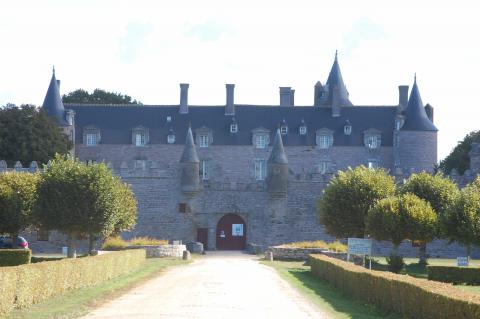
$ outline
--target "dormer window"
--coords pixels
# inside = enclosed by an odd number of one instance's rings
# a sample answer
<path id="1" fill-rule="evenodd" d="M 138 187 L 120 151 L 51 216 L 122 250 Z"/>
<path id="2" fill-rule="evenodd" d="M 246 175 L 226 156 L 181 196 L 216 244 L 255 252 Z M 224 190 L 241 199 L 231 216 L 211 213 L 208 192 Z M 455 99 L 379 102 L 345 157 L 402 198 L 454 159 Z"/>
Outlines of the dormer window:
<path id="1" fill-rule="evenodd" d="M 101 139 L 100 130 L 97 128 L 93 126 L 88 126 L 83 129 L 83 141 L 84 145 L 89 146 L 95 146 L 99 144 Z"/>
<path id="2" fill-rule="evenodd" d="M 98 134 L 96 133 L 87 133 L 86 136 L 86 145 L 89 146 L 93 146 L 98 144 Z"/>
<path id="3" fill-rule="evenodd" d="M 307 131 L 307 127 L 305 126 L 300 126 L 299 129 L 299 134 L 302 135 L 306 135 Z"/>
<path id="4" fill-rule="evenodd" d="M 174 144 L 175 142 L 175 135 L 173 131 L 171 130 L 167 136 L 167 143 L 170 144 Z"/>
<path id="5" fill-rule="evenodd" d="M 269 136 L 270 132 L 269 130 L 262 127 L 252 130 L 252 145 L 257 149 L 263 149 L 267 148 L 270 142 L 270 138 Z"/>
<path id="6" fill-rule="evenodd" d="M 264 135 L 258 135 L 257 137 L 256 135 L 255 144 L 256 148 L 260 149 L 264 149 L 265 148 L 267 144 L 266 140 L 266 136 Z"/>
<path id="7" fill-rule="evenodd" d="M 352 125 L 351 125 L 349 120 L 346 120 L 344 127 L 344 134 L 347 135 L 351 135 L 352 131 Z"/>
<path id="8" fill-rule="evenodd" d="M 238 125 L 235 123 L 234 123 L 230 125 L 230 133 L 237 133 L 238 131 Z"/>
<path id="9" fill-rule="evenodd" d="M 171 116 L 167 116 L 166 118 L 166 122 L 170 123 L 172 121 L 172 117 Z"/>
<path id="10" fill-rule="evenodd" d="M 316 131 L 316 143 L 320 149 L 326 149 L 330 148 L 333 144 L 333 131 L 330 130 L 326 128 L 322 128 L 322 129 Z"/>
<path id="11" fill-rule="evenodd" d="M 286 126 L 281 126 L 280 129 L 280 131 L 282 135 L 286 135 L 288 132 L 288 127 Z"/>
<path id="12" fill-rule="evenodd" d="M 208 135 L 204 134 L 199 136 L 199 146 L 203 148 L 205 148 L 209 146 L 209 142 Z"/>
<path id="13" fill-rule="evenodd" d="M 380 147 L 381 145 L 381 132 L 375 129 L 369 129 L 364 132 L 364 143 L 367 148 L 372 149 L 376 149 Z"/>
<path id="14" fill-rule="evenodd" d="M 198 128 L 200 129 L 195 130 L 196 134 L 196 141 L 200 148 L 205 148 L 209 147 L 213 140 L 213 137 L 212 132 L 209 128 L 205 127 Z"/>
<path id="15" fill-rule="evenodd" d="M 148 129 L 145 128 L 141 126 L 139 127 L 137 127 L 132 130 L 132 144 L 139 147 L 147 145 L 149 141 L 147 140 L 149 139 L 148 134 Z"/>

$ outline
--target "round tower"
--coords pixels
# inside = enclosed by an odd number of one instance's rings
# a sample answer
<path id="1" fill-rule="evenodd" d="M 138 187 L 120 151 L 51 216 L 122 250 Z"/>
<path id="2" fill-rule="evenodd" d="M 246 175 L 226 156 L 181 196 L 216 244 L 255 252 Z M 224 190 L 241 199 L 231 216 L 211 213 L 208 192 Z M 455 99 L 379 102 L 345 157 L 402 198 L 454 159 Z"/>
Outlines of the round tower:
<path id="1" fill-rule="evenodd" d="M 278 129 L 275 138 L 274 143 L 268 162 L 267 187 L 268 191 L 272 197 L 285 197 L 287 193 L 288 179 L 288 161 L 284 149 L 281 134 Z"/>
<path id="2" fill-rule="evenodd" d="M 410 95 L 405 113 L 405 121 L 398 134 L 399 163 L 404 175 L 410 175 L 411 173 L 424 171 L 433 173 L 434 167 L 437 163 L 437 134 L 438 130 L 430 119 L 425 110 L 419 91 L 415 77 L 414 83 Z"/>
<path id="3" fill-rule="evenodd" d="M 199 181 L 199 159 L 196 151 L 192 133 L 191 128 L 188 128 L 187 134 L 186 141 L 182 156 L 180 160 L 181 172 L 181 189 L 183 193 L 190 194 L 194 194 L 199 191 L 200 182 Z"/>

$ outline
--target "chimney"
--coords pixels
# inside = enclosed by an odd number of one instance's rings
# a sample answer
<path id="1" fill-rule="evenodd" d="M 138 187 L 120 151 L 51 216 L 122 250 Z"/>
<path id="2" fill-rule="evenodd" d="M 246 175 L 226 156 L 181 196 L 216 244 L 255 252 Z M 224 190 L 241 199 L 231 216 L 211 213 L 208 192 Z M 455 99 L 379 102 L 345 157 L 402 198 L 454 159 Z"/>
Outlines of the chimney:
<path id="1" fill-rule="evenodd" d="M 294 94 L 295 90 L 292 90 L 291 87 L 280 87 L 280 106 L 294 106 Z"/>
<path id="2" fill-rule="evenodd" d="M 235 114 L 234 101 L 234 90 L 235 84 L 226 84 L 226 100 L 225 115 L 233 115 Z"/>
<path id="3" fill-rule="evenodd" d="M 399 95 L 399 105 L 403 106 L 402 107 L 402 110 L 404 110 L 407 108 L 408 102 L 408 96 L 409 86 L 407 85 L 400 85 L 399 87 L 398 85 Z"/>
<path id="4" fill-rule="evenodd" d="M 180 86 L 180 104 L 179 113 L 182 114 L 187 114 L 188 112 L 188 92 L 189 84 L 185 83 L 181 83 Z"/>

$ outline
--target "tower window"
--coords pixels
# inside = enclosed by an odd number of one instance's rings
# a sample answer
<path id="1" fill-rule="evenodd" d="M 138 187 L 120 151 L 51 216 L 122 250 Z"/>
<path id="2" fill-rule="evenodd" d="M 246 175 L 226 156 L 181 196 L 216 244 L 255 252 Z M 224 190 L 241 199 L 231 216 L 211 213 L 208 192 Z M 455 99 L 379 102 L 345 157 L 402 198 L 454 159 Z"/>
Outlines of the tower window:
<path id="1" fill-rule="evenodd" d="M 256 159 L 254 163 L 254 171 L 256 181 L 265 180 L 266 174 L 266 161 L 263 159 Z"/>
<path id="2" fill-rule="evenodd" d="M 238 125 L 236 124 L 231 124 L 230 127 L 230 132 L 233 133 L 237 133 L 238 131 Z"/>

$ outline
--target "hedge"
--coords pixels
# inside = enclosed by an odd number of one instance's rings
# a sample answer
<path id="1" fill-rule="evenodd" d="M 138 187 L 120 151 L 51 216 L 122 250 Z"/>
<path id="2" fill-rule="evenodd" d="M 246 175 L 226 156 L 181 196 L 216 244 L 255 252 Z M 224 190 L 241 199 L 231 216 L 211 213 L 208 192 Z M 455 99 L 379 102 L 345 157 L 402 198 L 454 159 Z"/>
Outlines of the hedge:
<path id="1" fill-rule="evenodd" d="M 438 281 L 449 283 L 453 283 L 457 284 L 464 283 L 470 285 L 480 285 L 480 268 L 475 268 L 451 266 L 427 266 L 428 279 Z"/>
<path id="2" fill-rule="evenodd" d="M 450 284 L 443 283 L 385 272 L 369 270 L 346 262 L 321 255 L 310 255 L 311 272 L 317 277 L 328 282 L 344 293 L 355 298 L 376 306 L 388 313 L 393 311 L 407 318 L 441 319 L 462 318 L 471 319 L 480 317 L 480 295 L 465 292 L 454 287 Z"/>
<path id="3" fill-rule="evenodd" d="M 20 266 L 0 268 L 0 317 L 15 308 L 24 308 L 53 296 L 60 295 L 70 290 L 93 286 L 99 283 L 130 272 L 138 268 L 145 262 L 146 254 L 144 249 L 108 253 L 103 255 L 72 259 L 65 259 L 57 261 L 50 261 Z"/>
<path id="4" fill-rule="evenodd" d="M 0 267 L 7 266 L 14 266 L 26 264 L 29 264 L 31 260 L 31 250 L 27 249 L 0 249 Z"/>

